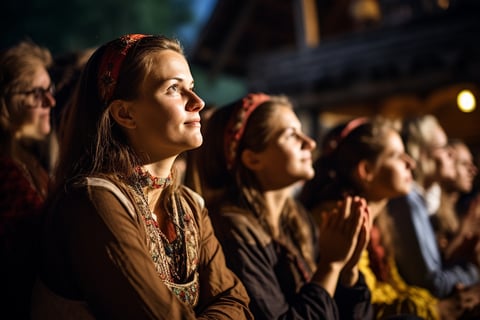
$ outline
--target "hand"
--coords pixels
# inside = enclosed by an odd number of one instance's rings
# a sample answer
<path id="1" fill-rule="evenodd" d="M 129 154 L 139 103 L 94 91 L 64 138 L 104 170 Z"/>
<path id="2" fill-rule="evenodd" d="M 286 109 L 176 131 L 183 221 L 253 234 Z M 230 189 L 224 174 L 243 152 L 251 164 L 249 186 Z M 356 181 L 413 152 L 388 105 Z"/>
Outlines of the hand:
<path id="1" fill-rule="evenodd" d="M 458 288 L 457 293 L 456 293 L 459 298 L 460 303 L 461 307 L 465 310 L 472 310 L 480 305 L 480 284 L 476 284 L 468 287 L 462 287 Z"/>
<path id="2" fill-rule="evenodd" d="M 358 269 L 357 264 L 361 257 L 362 253 L 365 249 L 369 241 L 370 237 L 370 233 L 373 221 L 370 217 L 370 212 L 365 199 L 359 197 L 355 197 L 352 202 L 352 211 L 359 211 L 363 218 L 363 223 L 361 227 L 357 241 L 356 247 L 351 257 L 347 262 L 344 268 L 341 273 L 340 278 L 342 285 L 349 287 L 353 286 L 358 280 Z"/>
<path id="3" fill-rule="evenodd" d="M 360 230 L 364 224 L 364 216 L 362 208 L 357 199 L 352 206 L 353 197 L 348 197 L 343 201 L 338 202 L 336 207 L 329 212 L 323 212 L 319 229 L 319 244 L 320 260 L 317 265 L 317 269 L 311 281 L 321 286 L 333 297 L 340 273 L 346 264 L 352 257 L 357 247 Z M 345 274 L 346 280 L 349 284 L 352 281 L 357 281 L 359 271 L 352 267 L 349 275 Z"/>
<path id="4" fill-rule="evenodd" d="M 473 263 L 478 264 L 476 249 L 479 244 L 479 239 L 477 235 L 472 233 L 468 234 L 464 233 L 460 233 L 449 243 L 445 250 L 445 260 L 450 262 L 454 262 L 460 259 L 466 258 Z"/>
<path id="5" fill-rule="evenodd" d="M 444 299 L 438 301 L 437 307 L 438 313 L 441 320 L 444 320 L 459 319 L 462 314 L 463 314 L 463 309 L 461 306 L 458 296 L 454 295 L 454 296 Z"/>
<path id="6" fill-rule="evenodd" d="M 459 319 L 460 317 L 468 319 L 473 319 L 471 316 L 473 315 L 475 319 L 479 318 L 475 316 L 479 309 L 480 305 L 480 284 L 472 285 L 474 286 L 466 287 L 462 284 L 458 284 L 455 291 L 452 296 L 446 299 L 439 300 L 438 307 L 439 314 L 441 319 Z"/>
<path id="7" fill-rule="evenodd" d="M 467 213 L 465 217 L 461 222 L 460 233 L 468 235 L 474 234 L 478 235 L 478 231 L 480 226 L 480 195 L 477 195 L 471 202 L 468 209 Z"/>
<path id="8" fill-rule="evenodd" d="M 322 222 L 320 226 L 319 248 L 320 252 L 320 264 L 332 264 L 343 268 L 347 262 L 349 262 L 354 253 L 360 255 L 358 252 L 360 248 L 364 247 L 368 241 L 368 236 L 365 229 L 365 220 L 367 220 L 365 211 L 366 205 L 365 201 L 358 198 L 347 197 L 344 201 L 337 202 L 337 207 L 330 211 L 322 213 Z M 359 236 L 363 228 L 365 230 L 362 234 L 359 244 Z"/>

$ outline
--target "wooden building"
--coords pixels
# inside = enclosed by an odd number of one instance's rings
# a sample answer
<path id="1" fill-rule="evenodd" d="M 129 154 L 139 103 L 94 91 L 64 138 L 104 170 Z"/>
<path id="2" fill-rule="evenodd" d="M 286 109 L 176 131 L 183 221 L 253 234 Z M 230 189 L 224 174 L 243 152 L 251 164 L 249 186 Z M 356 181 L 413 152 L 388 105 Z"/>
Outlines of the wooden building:
<path id="1" fill-rule="evenodd" d="M 457 94 L 463 89 L 470 89 L 479 98 L 480 92 L 480 1 L 476 0 L 224 0 L 218 0 L 213 13 L 203 29 L 191 54 L 191 63 L 205 68 L 213 78 L 224 73 L 244 78 L 249 90 L 286 94 L 294 100 L 301 118 L 318 138 L 326 129 L 340 120 L 360 115 L 382 114 L 393 117 L 402 117 L 432 112 L 438 118 L 450 136 L 463 139 L 474 148 L 480 148 L 480 107 L 469 113 L 461 112 L 456 105 Z"/>

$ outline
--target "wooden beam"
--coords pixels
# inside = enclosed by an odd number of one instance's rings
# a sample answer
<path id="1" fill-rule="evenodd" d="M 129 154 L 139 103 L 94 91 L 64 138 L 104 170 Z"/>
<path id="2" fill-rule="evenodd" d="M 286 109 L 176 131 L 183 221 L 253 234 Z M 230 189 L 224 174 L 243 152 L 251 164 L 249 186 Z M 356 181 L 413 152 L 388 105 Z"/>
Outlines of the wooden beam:
<path id="1" fill-rule="evenodd" d="M 294 3 L 294 18 L 296 29 L 297 40 L 297 44 L 300 49 L 309 48 L 315 47 L 319 45 L 320 41 L 320 34 L 316 1 L 314 0 L 295 0 Z"/>
<path id="2" fill-rule="evenodd" d="M 244 5 L 234 21 L 233 26 L 227 33 L 226 41 L 222 45 L 218 53 L 216 58 L 212 59 L 213 63 L 210 74 L 211 77 L 214 78 L 221 73 L 229 57 L 231 57 L 233 51 L 252 17 L 253 12 L 258 0 L 248 0 L 244 1 Z M 225 32 L 225 30 L 219 30 L 219 32 Z"/>

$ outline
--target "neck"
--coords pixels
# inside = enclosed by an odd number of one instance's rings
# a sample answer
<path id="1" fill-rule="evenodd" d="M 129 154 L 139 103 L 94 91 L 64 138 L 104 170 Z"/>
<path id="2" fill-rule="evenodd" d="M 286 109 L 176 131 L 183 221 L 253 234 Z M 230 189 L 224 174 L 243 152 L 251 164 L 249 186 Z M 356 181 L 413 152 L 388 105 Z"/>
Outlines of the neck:
<path id="1" fill-rule="evenodd" d="M 143 165 L 142 168 L 147 171 L 152 175 L 159 178 L 166 178 L 170 175 L 175 158 L 171 159 L 168 159 L 156 162 Z"/>
<path id="2" fill-rule="evenodd" d="M 267 219 L 272 228 L 273 234 L 275 237 L 279 235 L 280 231 L 280 217 L 283 209 L 288 198 L 291 197 L 291 192 L 292 192 L 291 188 L 286 188 L 284 189 L 264 192 L 265 204 L 266 204 L 269 215 Z"/>
<path id="3" fill-rule="evenodd" d="M 386 206 L 388 202 L 388 199 L 380 199 L 382 200 L 372 201 L 368 201 L 368 205 L 372 219 L 374 219 L 383 211 Z"/>

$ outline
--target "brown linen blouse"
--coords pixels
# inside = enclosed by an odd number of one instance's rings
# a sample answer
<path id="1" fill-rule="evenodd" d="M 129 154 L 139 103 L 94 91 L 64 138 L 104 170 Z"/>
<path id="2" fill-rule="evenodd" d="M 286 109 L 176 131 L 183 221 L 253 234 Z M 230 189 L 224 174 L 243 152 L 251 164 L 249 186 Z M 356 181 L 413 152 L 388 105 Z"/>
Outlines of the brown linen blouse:
<path id="1" fill-rule="evenodd" d="M 199 238 L 199 255 L 198 271 L 200 279 L 199 299 L 195 309 L 180 301 L 162 281 L 155 269 L 147 244 L 145 226 L 139 210 L 126 188 L 117 182 L 116 186 L 123 191 L 132 206 L 130 210 L 111 189 L 102 186 L 86 185 L 70 187 L 58 197 L 56 202 L 48 212 L 42 243 L 39 280 L 34 290 L 32 315 L 34 319 L 60 318 L 65 319 L 79 318 L 134 319 L 253 319 L 248 307 L 249 299 L 245 289 L 239 280 L 226 266 L 223 251 L 213 232 L 209 216 L 200 196 L 184 186 L 179 191 L 191 207 L 198 228 Z"/>

